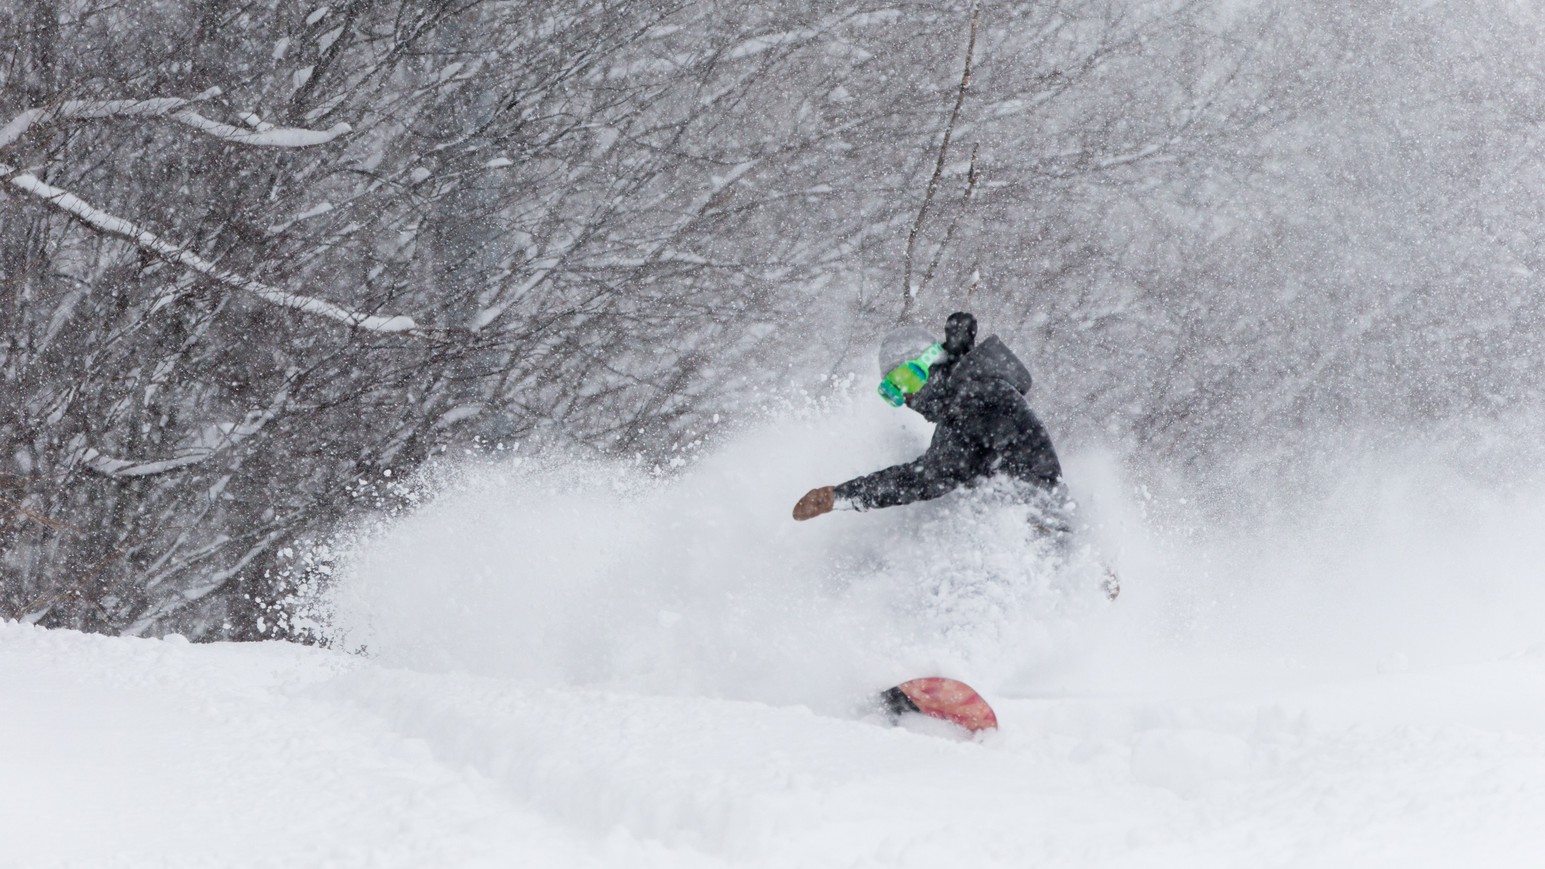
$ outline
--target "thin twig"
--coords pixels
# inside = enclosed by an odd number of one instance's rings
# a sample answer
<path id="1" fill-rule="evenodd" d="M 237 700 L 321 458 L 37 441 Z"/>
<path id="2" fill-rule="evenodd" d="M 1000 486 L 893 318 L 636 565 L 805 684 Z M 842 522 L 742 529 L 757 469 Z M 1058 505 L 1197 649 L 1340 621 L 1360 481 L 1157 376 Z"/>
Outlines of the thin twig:
<path id="1" fill-rule="evenodd" d="M 943 240 L 936 250 L 920 283 L 920 289 L 927 286 L 931 281 L 944 254 L 957 230 L 961 217 L 971 202 L 978 178 L 977 162 L 979 145 L 973 145 L 972 152 L 967 174 L 967 183 L 962 198 L 960 207 L 953 217 Z"/>
<path id="2" fill-rule="evenodd" d="M 980 4 L 973 6 L 970 33 L 963 72 L 952 111 L 944 131 L 934 170 L 925 191 L 925 196 L 915 221 L 909 233 L 904 261 L 903 307 L 899 320 L 904 322 L 910 317 L 919 287 L 914 287 L 912 282 L 913 264 L 916 246 L 923 229 L 929 209 L 941 180 L 948 157 L 949 148 L 965 97 L 970 85 L 974 52 L 978 31 Z"/>
<path id="3" fill-rule="evenodd" d="M 74 531 L 81 534 L 80 529 L 75 526 L 45 517 L 28 509 L 18 502 L 5 498 L 0 498 L 0 503 L 10 508 L 10 515 L 14 516 L 18 515 L 30 519 L 58 531 Z"/>

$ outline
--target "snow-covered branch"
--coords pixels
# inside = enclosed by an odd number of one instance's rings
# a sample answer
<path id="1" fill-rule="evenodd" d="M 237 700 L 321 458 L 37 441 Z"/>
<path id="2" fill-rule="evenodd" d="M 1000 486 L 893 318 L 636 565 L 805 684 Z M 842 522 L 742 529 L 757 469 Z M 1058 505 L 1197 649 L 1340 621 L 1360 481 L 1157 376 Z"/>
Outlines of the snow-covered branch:
<path id="1" fill-rule="evenodd" d="M 96 120 L 114 118 L 165 118 L 185 125 L 216 138 L 242 144 L 271 147 L 307 147 L 327 143 L 352 130 L 349 124 L 340 123 L 325 131 L 263 125 L 251 131 L 209 119 L 188 108 L 191 104 L 218 96 L 221 90 L 213 88 L 193 100 L 178 98 L 159 98 L 140 100 L 75 100 L 24 111 L 0 130 L 0 150 L 8 147 L 33 128 L 64 120 Z"/>
<path id="2" fill-rule="evenodd" d="M 272 304 L 335 320 L 351 327 L 377 332 L 424 334 L 414 320 L 406 316 L 381 316 L 355 312 L 318 298 L 289 292 L 221 268 L 180 244 L 167 241 L 140 226 L 96 208 L 70 193 L 43 182 L 30 173 L 18 172 L 0 163 L 0 178 L 10 187 L 33 196 L 103 232 L 126 240 L 165 261 L 189 268 L 225 285 L 251 294 Z"/>
<path id="3" fill-rule="evenodd" d="M 0 179 L 9 187 L 39 199 L 104 233 L 120 237 L 168 262 L 189 268 L 225 285 L 252 294 L 269 303 L 332 319 L 350 326 L 375 332 L 420 333 L 417 325 L 411 317 L 372 315 L 353 311 L 315 297 L 292 293 L 219 267 L 182 244 L 166 240 L 132 222 L 97 209 L 75 195 L 42 181 L 34 175 L 0 163 Z M 166 118 L 219 139 L 249 145 L 275 147 L 304 147 L 326 143 L 351 130 L 348 124 L 339 123 L 325 132 L 260 124 L 256 129 L 247 130 L 212 120 L 188 108 L 194 101 L 175 97 L 139 100 L 76 100 L 24 111 L 0 130 L 0 149 L 10 146 L 33 128 L 63 120 L 91 120 L 111 118 Z M 217 87 L 197 97 L 200 101 L 220 94 Z"/>

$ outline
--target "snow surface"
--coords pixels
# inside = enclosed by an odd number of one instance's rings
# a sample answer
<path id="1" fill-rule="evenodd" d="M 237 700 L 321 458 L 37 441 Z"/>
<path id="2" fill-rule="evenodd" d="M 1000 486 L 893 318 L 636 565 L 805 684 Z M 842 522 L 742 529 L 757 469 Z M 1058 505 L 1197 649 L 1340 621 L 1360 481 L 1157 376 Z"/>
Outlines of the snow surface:
<path id="1" fill-rule="evenodd" d="M 742 433 L 709 456 L 688 449 L 680 474 L 659 476 L 644 464 L 518 459 L 442 473 L 422 508 L 386 529 L 367 529 L 330 605 L 341 650 L 109 638 L 0 623 L 1 866 L 750 867 L 1044 866 L 1115 867 L 1535 866 L 1545 861 L 1545 622 L 1541 622 L 1544 497 L 1499 493 L 1425 464 L 1410 474 L 1392 459 L 1349 465 L 1345 485 L 1297 514 L 1205 533 L 1173 521 L 1186 506 L 1132 497 L 1109 462 L 1090 454 L 1068 463 L 1103 556 L 1119 563 L 1126 588 L 1115 605 L 1100 599 L 1086 563 L 1052 574 L 1026 558 L 1010 511 L 974 497 L 793 524 L 787 511 L 802 492 L 915 451 L 926 428 L 874 401 Z M 860 701 L 872 689 L 925 672 L 966 678 L 994 702 L 1003 730 L 975 741 L 921 722 L 888 729 Z"/>

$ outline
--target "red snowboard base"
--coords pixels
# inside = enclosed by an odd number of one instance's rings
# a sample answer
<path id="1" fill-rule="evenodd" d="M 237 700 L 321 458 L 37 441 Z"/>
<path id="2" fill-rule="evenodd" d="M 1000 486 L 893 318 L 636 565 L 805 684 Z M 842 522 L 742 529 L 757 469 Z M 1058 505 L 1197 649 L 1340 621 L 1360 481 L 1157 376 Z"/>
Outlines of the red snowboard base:
<path id="1" fill-rule="evenodd" d="M 947 678 L 929 677 L 905 682 L 882 693 L 881 697 L 887 711 L 894 717 L 906 712 L 914 712 L 953 723 L 971 732 L 998 728 L 996 715 L 987 702 L 973 689 L 964 683 Z"/>

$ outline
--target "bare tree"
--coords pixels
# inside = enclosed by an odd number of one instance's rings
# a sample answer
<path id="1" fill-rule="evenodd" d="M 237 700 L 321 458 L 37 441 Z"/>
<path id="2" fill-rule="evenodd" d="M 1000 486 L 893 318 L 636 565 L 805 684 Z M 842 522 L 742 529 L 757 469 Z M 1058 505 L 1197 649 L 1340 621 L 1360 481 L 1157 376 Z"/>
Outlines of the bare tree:
<path id="1" fill-rule="evenodd" d="M 850 171 L 877 162 L 848 143 L 902 122 L 914 92 L 898 74 L 878 101 L 859 108 L 842 91 L 861 67 L 889 77 L 906 64 L 868 49 L 890 33 L 891 13 L 848 10 L 594 4 L 563 10 L 474 2 L 440 6 L 353 4 L 306 13 L 284 4 L 246 7 L 233 17 L 172 3 L 137 11 L 105 4 L 60 17 L 58 8 L 9 19 L 14 75 L 37 82 L 26 103 L 8 102 L 3 155 L 7 385 L 17 397 L 0 423 L 11 472 L 0 530 L 3 611 L 33 621 L 111 631 L 181 631 L 200 636 L 274 635 L 298 540 L 315 539 L 391 490 L 388 484 L 447 446 L 540 436 L 543 432 L 617 449 L 661 451 L 734 384 L 736 358 L 777 350 L 787 287 L 815 278 L 882 237 L 865 206 L 897 176 Z M 66 23 L 33 39 L 20 38 L 42 19 Z M 64 59 L 58 44 L 104 46 Z M 145 41 L 105 36 L 146 30 Z"/>

